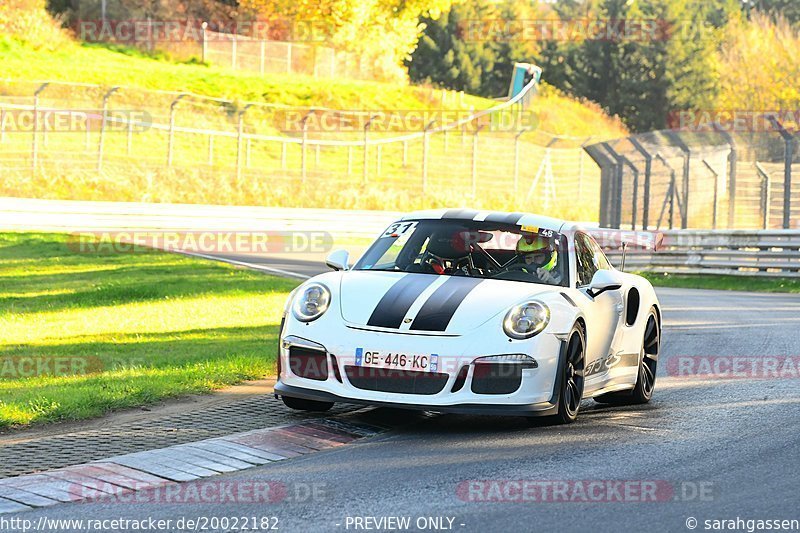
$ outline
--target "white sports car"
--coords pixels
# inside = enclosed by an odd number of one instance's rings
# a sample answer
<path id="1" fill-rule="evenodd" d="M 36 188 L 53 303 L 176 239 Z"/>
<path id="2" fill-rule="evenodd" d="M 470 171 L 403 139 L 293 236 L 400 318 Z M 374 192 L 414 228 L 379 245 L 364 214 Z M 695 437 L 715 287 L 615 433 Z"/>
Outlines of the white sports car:
<path id="1" fill-rule="evenodd" d="M 327 411 L 335 402 L 358 403 L 445 412 L 553 417 L 559 424 L 575 421 L 583 398 L 614 404 L 648 403 L 654 390 L 661 331 L 661 311 L 655 292 L 647 279 L 615 270 L 590 232 L 575 224 L 537 215 L 453 209 L 412 213 L 393 224 L 382 233 L 355 265 L 349 267 L 347 251 L 334 251 L 326 262 L 334 271 L 307 280 L 289 296 L 281 326 L 276 393 L 289 408 Z"/>

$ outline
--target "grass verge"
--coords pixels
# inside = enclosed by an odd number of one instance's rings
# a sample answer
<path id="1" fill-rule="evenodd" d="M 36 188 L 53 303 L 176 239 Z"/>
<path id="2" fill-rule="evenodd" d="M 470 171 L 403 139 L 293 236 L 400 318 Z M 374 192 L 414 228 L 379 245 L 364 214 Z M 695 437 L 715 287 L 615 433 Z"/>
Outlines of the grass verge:
<path id="1" fill-rule="evenodd" d="M 636 272 L 646 278 L 656 287 L 667 287 L 701 289 L 786 293 L 800 293 L 800 279 L 786 278 L 759 278 L 743 276 L 723 275 L 685 275 L 663 274 L 648 272 Z"/>
<path id="2" fill-rule="evenodd" d="M 95 417 L 114 409 L 152 403 L 167 398 L 206 392 L 245 380 L 273 374 L 281 309 L 288 293 L 298 283 L 216 263 L 163 253 L 127 254 L 76 254 L 69 249 L 66 234 L 5 233 L 0 237 L 0 427 Z"/>

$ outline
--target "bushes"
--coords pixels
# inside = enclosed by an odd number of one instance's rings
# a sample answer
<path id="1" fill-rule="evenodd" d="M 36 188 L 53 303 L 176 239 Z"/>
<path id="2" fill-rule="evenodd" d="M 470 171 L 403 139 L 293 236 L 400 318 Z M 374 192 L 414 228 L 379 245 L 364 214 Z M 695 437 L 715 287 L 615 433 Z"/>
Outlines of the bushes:
<path id="1" fill-rule="evenodd" d="M 8 36 L 24 41 L 36 48 L 56 49 L 69 41 L 68 37 L 58 23 L 46 12 L 45 0 L 4 0 L 0 5 L 0 38 Z"/>

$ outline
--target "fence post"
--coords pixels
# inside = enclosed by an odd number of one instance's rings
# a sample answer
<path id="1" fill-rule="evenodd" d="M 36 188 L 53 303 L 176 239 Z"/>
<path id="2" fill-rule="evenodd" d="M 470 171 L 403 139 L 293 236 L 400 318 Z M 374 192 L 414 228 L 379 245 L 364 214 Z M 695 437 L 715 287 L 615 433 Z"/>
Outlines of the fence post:
<path id="1" fill-rule="evenodd" d="M 132 152 L 132 141 L 133 125 L 131 120 L 128 120 L 127 125 L 126 149 L 126 156 L 130 156 Z"/>
<path id="2" fill-rule="evenodd" d="M 579 163 L 578 186 L 577 191 L 577 195 L 578 199 L 582 198 L 584 174 L 584 163 L 586 155 L 585 146 L 594 138 L 589 137 L 584 141 L 580 145 Z"/>
<path id="3" fill-rule="evenodd" d="M 520 136 L 529 130 L 527 128 L 523 128 L 515 135 L 514 142 L 514 159 L 513 182 L 514 192 L 516 193 L 518 190 L 519 172 L 519 160 Z"/>
<path id="4" fill-rule="evenodd" d="M 788 132 L 785 128 L 774 116 L 770 116 L 769 119 L 778 131 L 784 141 L 784 179 L 783 202 L 783 212 L 782 225 L 783 229 L 790 229 L 791 199 L 792 164 L 794 156 L 794 135 Z"/>
<path id="5" fill-rule="evenodd" d="M 38 135 L 39 115 L 38 111 L 39 101 L 39 94 L 46 89 L 49 83 L 43 83 L 34 93 L 34 103 L 33 108 L 34 116 L 32 146 L 32 172 L 35 176 L 38 160 Z"/>
<path id="6" fill-rule="evenodd" d="M 311 109 L 303 118 L 301 121 L 302 130 L 301 149 L 301 182 L 305 183 L 307 172 L 307 129 L 308 127 L 307 122 L 315 110 Z"/>
<path id="7" fill-rule="evenodd" d="M 598 143 L 596 144 L 588 145 L 583 148 L 586 152 L 601 169 L 600 180 L 599 211 L 599 222 L 602 227 L 612 227 L 612 206 L 613 184 L 612 182 L 615 178 L 613 171 L 615 167 L 615 163 L 602 148 L 602 144 Z"/>
<path id="8" fill-rule="evenodd" d="M 727 225 L 728 229 L 733 229 L 735 222 L 736 183 L 737 165 L 738 161 L 737 152 L 737 147 L 735 142 L 733 136 L 722 128 L 718 128 L 718 132 L 724 137 L 730 148 L 730 152 L 728 157 L 729 171 L 728 198 L 728 221 Z"/>
<path id="9" fill-rule="evenodd" d="M 318 57 L 317 48 L 318 47 L 314 46 L 310 49 L 312 50 L 313 66 L 313 77 L 318 77 Z"/>
<path id="10" fill-rule="evenodd" d="M 610 155 L 615 164 L 615 171 L 612 189 L 614 193 L 611 198 L 612 208 L 611 212 L 612 228 L 620 228 L 622 220 L 622 195 L 623 175 L 624 171 L 622 159 L 611 146 L 608 142 L 600 143 Z"/>
<path id="11" fill-rule="evenodd" d="M 203 64 L 207 61 L 207 37 L 206 32 L 208 25 L 208 23 L 204 21 L 201 25 L 201 29 L 202 57 Z"/>
<path id="12" fill-rule="evenodd" d="M 372 122 L 378 115 L 374 115 L 364 124 L 363 147 L 363 164 L 362 181 L 363 185 L 366 185 L 368 181 L 368 134 L 369 128 Z M 315 75 L 316 73 L 316 62 L 315 64 Z M 315 56 L 315 62 L 316 60 L 316 54 Z"/>
<path id="13" fill-rule="evenodd" d="M 423 136 L 422 157 L 422 191 L 423 195 L 425 194 L 427 189 L 428 167 L 428 152 L 429 132 L 435 121 L 430 121 L 424 128 Z"/>
<path id="14" fill-rule="evenodd" d="M 104 145 L 104 140 L 107 117 L 107 113 L 108 101 L 112 94 L 120 88 L 115 86 L 105 93 L 102 99 L 102 112 L 101 123 L 98 146 L 97 167 L 97 172 L 101 172 L 102 170 Z"/>
<path id="15" fill-rule="evenodd" d="M 478 135 L 484 125 L 478 125 L 473 135 L 472 159 L 471 180 L 472 197 L 475 198 L 477 189 L 477 169 Z"/>
<path id="16" fill-rule="evenodd" d="M 719 176 L 719 173 L 715 171 L 707 161 L 703 159 L 703 163 L 707 169 L 711 172 L 714 177 L 714 193 L 713 198 L 712 221 L 712 229 L 717 229 L 718 207 Z"/>
<path id="17" fill-rule="evenodd" d="M 643 191 L 643 202 L 642 225 L 642 229 L 646 231 L 649 226 L 650 193 L 651 187 L 652 163 L 653 157 L 638 140 L 631 136 L 629 139 L 634 148 L 645 158 L 645 171 Z"/>
<path id="18" fill-rule="evenodd" d="M 242 162 L 243 143 L 244 127 L 244 116 L 246 112 L 252 104 L 247 104 L 238 114 L 237 143 L 236 179 L 238 188 L 240 185 Z"/>
<path id="19" fill-rule="evenodd" d="M 691 149 L 683 140 L 678 133 L 671 131 L 666 134 L 672 139 L 673 139 L 684 154 L 682 191 L 683 199 L 681 211 L 682 216 L 681 229 L 687 229 L 688 225 L 689 207 L 689 179 L 691 160 Z"/>
<path id="20" fill-rule="evenodd" d="M 179 101 L 187 95 L 185 94 L 179 94 L 172 102 L 170 106 L 169 128 L 168 143 L 167 166 L 171 168 L 173 160 L 174 138 L 175 119 L 176 107 Z"/>
<path id="21" fill-rule="evenodd" d="M 761 198 L 762 220 L 762 229 L 769 229 L 770 213 L 771 187 L 769 175 L 759 161 L 754 164 L 761 179 Z"/>

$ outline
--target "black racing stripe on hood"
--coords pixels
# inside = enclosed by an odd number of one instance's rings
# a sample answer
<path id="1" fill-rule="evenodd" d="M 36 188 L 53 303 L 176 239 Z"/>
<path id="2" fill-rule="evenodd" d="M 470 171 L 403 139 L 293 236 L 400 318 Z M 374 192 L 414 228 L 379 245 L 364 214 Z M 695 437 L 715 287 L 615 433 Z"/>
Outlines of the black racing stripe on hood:
<path id="1" fill-rule="evenodd" d="M 485 221 L 488 222 L 511 224 L 513 225 L 518 223 L 520 219 L 525 215 L 521 213 L 493 213 L 486 217 Z"/>
<path id="2" fill-rule="evenodd" d="M 410 329 L 414 330 L 435 331 L 445 331 L 456 311 L 468 294 L 484 280 L 479 279 L 453 276 L 439 287 L 434 292 L 423 305 L 413 322 Z"/>
<path id="3" fill-rule="evenodd" d="M 372 313 L 367 324 L 370 326 L 390 328 L 399 328 L 409 309 L 426 288 L 436 280 L 437 276 L 421 274 L 407 274 L 393 285 L 389 289 L 381 299 Z"/>

